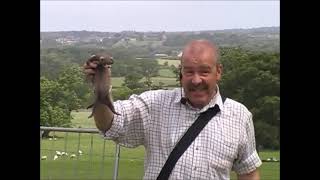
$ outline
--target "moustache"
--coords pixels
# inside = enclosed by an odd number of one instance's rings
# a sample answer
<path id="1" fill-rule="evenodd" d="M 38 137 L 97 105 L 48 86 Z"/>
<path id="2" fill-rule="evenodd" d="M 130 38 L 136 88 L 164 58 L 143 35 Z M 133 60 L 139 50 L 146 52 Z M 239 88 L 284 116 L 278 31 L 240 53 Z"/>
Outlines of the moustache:
<path id="1" fill-rule="evenodd" d="M 197 85 L 195 85 L 191 82 L 188 82 L 187 85 L 187 90 L 190 91 L 195 91 L 200 90 L 198 91 L 204 90 L 208 90 L 209 88 L 209 86 L 205 83 L 203 82 Z"/>

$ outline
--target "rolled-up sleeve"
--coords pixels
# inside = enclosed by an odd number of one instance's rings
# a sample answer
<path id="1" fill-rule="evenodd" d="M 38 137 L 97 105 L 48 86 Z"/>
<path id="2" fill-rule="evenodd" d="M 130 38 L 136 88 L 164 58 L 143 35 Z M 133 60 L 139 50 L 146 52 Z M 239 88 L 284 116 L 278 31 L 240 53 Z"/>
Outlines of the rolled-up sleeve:
<path id="1" fill-rule="evenodd" d="M 262 164 L 261 160 L 258 155 L 256 150 L 256 146 L 254 128 L 252 118 L 252 114 L 248 112 L 248 116 L 244 119 L 246 119 L 245 124 L 242 131 L 239 148 L 238 157 L 234 163 L 232 169 L 238 174 L 245 174 L 249 173 L 258 168 Z"/>

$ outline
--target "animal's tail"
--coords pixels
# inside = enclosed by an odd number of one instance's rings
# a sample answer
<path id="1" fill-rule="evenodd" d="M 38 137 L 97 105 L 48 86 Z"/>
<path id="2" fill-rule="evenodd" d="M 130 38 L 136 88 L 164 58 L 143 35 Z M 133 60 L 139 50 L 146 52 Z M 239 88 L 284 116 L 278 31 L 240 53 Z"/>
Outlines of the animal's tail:
<path id="1" fill-rule="evenodd" d="M 91 118 L 93 115 L 94 109 L 94 104 L 92 104 L 88 106 L 87 109 L 92 108 L 93 106 L 93 109 L 91 115 L 88 116 L 88 118 Z"/>

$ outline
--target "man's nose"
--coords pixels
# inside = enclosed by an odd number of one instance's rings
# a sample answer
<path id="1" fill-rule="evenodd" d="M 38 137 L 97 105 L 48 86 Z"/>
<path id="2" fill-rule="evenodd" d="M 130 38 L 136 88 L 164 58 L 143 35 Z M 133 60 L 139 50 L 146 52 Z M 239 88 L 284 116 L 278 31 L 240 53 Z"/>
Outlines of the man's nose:
<path id="1" fill-rule="evenodd" d="M 197 85 L 201 83 L 202 81 L 202 80 L 198 74 L 194 74 L 193 78 L 192 79 L 192 83 L 193 85 Z"/>

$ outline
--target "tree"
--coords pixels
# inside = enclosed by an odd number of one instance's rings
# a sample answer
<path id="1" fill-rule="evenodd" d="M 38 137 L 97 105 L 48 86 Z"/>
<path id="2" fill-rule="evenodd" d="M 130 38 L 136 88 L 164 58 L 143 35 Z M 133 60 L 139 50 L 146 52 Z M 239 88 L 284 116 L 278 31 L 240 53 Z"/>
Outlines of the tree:
<path id="1" fill-rule="evenodd" d="M 143 76 L 148 77 L 153 77 L 159 75 L 158 71 L 159 71 L 160 68 L 158 62 L 156 60 L 152 59 L 140 59 L 135 62 L 135 66 L 140 67 L 137 69 L 139 74 L 140 72 Z"/>
<path id="2" fill-rule="evenodd" d="M 69 66 L 64 68 L 60 74 L 57 81 L 62 86 L 64 95 L 67 98 L 65 99 L 66 107 L 70 111 L 85 107 L 89 104 L 85 104 L 90 100 L 91 94 L 91 90 L 88 85 L 85 80 L 84 75 L 80 66 L 76 65 L 71 65 Z"/>
<path id="3" fill-rule="evenodd" d="M 181 65 L 178 66 L 180 67 L 177 67 L 173 65 L 171 65 L 169 69 L 175 74 L 176 80 L 176 81 L 180 83 L 180 73 Z"/>
<path id="4" fill-rule="evenodd" d="M 258 146 L 261 145 L 266 149 L 279 149 L 280 145 L 280 141 L 279 140 L 280 138 L 279 127 L 269 125 L 268 123 L 261 121 L 255 121 L 254 124 L 255 128 L 256 132 L 255 130 L 256 143 Z"/>
<path id="5" fill-rule="evenodd" d="M 164 83 L 160 81 L 159 83 L 158 81 L 158 85 L 154 84 L 153 83 L 152 88 L 153 90 L 162 89 L 164 88 Z"/>
<path id="6" fill-rule="evenodd" d="M 153 80 L 152 82 L 151 77 L 152 76 L 149 75 L 145 76 L 145 78 L 144 85 L 150 90 L 151 90 L 153 85 Z"/>
<path id="7" fill-rule="evenodd" d="M 255 126 L 257 142 L 267 148 L 279 148 L 279 131 L 278 133 L 280 122 L 280 82 L 279 67 L 280 63 L 279 54 L 273 53 L 250 52 L 239 48 L 223 48 L 221 51 L 221 61 L 223 65 L 223 72 L 222 79 L 219 86 L 222 94 L 227 97 L 232 98 L 244 104 L 253 114 L 253 119 L 256 126 Z"/>
<path id="8" fill-rule="evenodd" d="M 143 76 L 142 75 L 135 72 L 134 72 L 127 74 L 125 77 L 124 81 L 123 86 L 125 86 L 132 90 L 140 88 L 143 88 L 144 87 L 143 83 L 140 82 L 140 80 L 141 80 Z"/>
<path id="9" fill-rule="evenodd" d="M 252 107 L 252 111 L 255 115 L 255 118 L 258 119 L 262 120 L 272 126 L 276 126 L 279 127 L 280 125 L 280 97 L 276 96 L 265 96 L 263 97 L 258 99 L 257 102 L 257 106 L 253 108 Z M 263 107 L 264 108 L 259 108 L 259 107 Z"/>
<path id="10" fill-rule="evenodd" d="M 119 100 L 125 100 L 129 98 L 129 96 L 134 92 L 131 89 L 125 86 L 124 86 L 113 90 L 112 92 L 112 96 L 114 100 L 114 101 Z"/>
<path id="11" fill-rule="evenodd" d="M 84 80 L 83 75 L 79 66 L 70 66 L 63 69 L 57 80 L 50 80 L 45 77 L 40 77 L 40 126 L 66 127 L 71 127 L 71 111 L 76 110 L 84 106 L 83 105 L 82 102 L 87 102 L 88 95 L 90 94 L 88 86 L 85 84 Z M 48 131 L 44 133 L 44 136 L 47 136 L 49 132 Z"/>
<path id="12" fill-rule="evenodd" d="M 64 103 L 63 102 L 63 93 L 62 88 L 58 82 L 51 80 L 46 79 L 48 78 L 42 77 L 40 79 L 40 126 L 66 127 L 70 127 L 71 126 L 71 122 L 70 113 L 64 108 L 63 107 Z M 48 136 L 50 131 L 45 131 L 43 134 L 44 138 Z"/>

